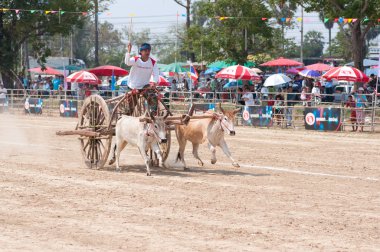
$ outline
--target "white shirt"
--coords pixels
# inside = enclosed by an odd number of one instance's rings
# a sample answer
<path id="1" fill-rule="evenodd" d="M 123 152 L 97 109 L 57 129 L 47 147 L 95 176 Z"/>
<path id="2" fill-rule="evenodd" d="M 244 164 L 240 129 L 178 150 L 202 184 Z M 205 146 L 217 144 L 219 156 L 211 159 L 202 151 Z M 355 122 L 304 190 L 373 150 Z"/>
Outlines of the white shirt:
<path id="1" fill-rule="evenodd" d="M 8 90 L 4 88 L 0 88 L 0 99 L 5 99 L 6 97 L 7 91 Z"/>
<path id="2" fill-rule="evenodd" d="M 128 83 L 127 84 L 130 88 L 135 89 L 141 89 L 145 86 L 150 83 L 151 76 L 153 75 L 153 82 L 157 83 L 159 80 L 159 72 L 157 64 L 152 58 L 150 58 L 145 62 L 138 56 L 133 57 L 131 58 L 129 53 L 127 52 L 125 56 L 125 64 L 132 67 L 130 71 Z"/>
<path id="3" fill-rule="evenodd" d="M 313 87 L 312 90 L 312 94 L 319 96 L 320 95 L 320 91 L 319 87 Z"/>
<path id="4" fill-rule="evenodd" d="M 269 91 L 268 88 L 263 86 L 261 89 L 261 93 L 262 93 L 264 97 L 268 96 Z"/>
<path id="5" fill-rule="evenodd" d="M 248 93 L 244 93 L 242 97 L 242 99 L 249 99 L 245 101 L 245 105 L 248 106 L 253 106 L 254 104 L 253 96 L 251 92 L 246 92 Z"/>

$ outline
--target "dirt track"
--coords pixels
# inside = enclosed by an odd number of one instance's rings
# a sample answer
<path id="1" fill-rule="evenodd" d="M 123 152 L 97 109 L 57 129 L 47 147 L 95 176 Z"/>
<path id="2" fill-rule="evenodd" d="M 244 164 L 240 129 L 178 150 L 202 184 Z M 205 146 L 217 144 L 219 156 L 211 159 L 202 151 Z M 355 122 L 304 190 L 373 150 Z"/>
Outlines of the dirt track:
<path id="1" fill-rule="evenodd" d="M 129 148 L 122 155 L 122 173 L 115 173 L 113 166 L 103 170 L 89 170 L 82 166 L 79 145 L 74 137 L 55 137 L 55 131 L 61 129 L 73 129 L 76 120 L 53 118 L 0 115 L 0 251 L 58 251 L 109 251 L 113 250 L 128 251 L 255 251 L 259 250 L 318 251 L 375 251 L 380 249 L 380 135 L 353 133 L 321 133 L 301 131 L 237 128 L 237 137 L 226 137 L 234 156 L 243 167 L 235 170 L 218 148 L 218 163 L 214 166 L 210 164 L 207 146 L 200 147 L 200 154 L 207 165 L 200 169 L 191 155 L 189 144 L 185 157 L 192 171 L 186 173 L 179 167 L 152 170 L 152 177 L 145 176 L 145 168 L 137 150 Z M 173 160 L 177 147 L 174 140 L 169 165 Z"/>

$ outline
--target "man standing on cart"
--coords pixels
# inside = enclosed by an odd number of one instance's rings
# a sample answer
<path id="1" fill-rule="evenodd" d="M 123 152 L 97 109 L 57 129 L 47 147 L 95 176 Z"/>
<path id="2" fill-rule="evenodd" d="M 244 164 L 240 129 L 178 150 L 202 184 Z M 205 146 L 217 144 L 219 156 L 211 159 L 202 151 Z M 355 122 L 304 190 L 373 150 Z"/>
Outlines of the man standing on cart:
<path id="1" fill-rule="evenodd" d="M 149 105 L 151 112 L 157 113 L 158 100 L 156 91 L 155 86 L 159 79 L 159 71 L 156 60 L 150 57 L 151 45 L 147 43 L 142 44 L 139 49 L 139 56 L 130 57 L 132 46 L 129 42 L 125 58 L 125 64 L 132 67 L 131 68 L 127 85 L 128 85 L 129 90 L 126 92 L 131 91 L 138 90 L 138 93 L 143 95 L 147 101 Z M 137 95 L 133 95 L 131 100 L 129 103 L 133 109 L 137 102 Z M 150 83 L 150 79 L 153 74 L 153 83 Z"/>

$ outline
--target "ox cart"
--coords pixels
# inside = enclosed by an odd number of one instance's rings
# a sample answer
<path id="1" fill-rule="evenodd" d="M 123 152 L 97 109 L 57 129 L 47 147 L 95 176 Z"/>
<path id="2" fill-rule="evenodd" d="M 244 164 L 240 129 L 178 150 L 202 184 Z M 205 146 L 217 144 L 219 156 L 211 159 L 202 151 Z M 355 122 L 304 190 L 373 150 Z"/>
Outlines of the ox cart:
<path id="1" fill-rule="evenodd" d="M 103 168 L 107 162 L 110 152 L 112 143 L 112 139 L 115 134 L 115 127 L 118 120 L 122 115 L 128 115 L 138 117 L 143 116 L 149 108 L 148 102 L 144 96 L 133 91 L 111 99 L 106 100 L 102 97 L 98 95 L 92 95 L 86 98 L 78 114 L 78 122 L 74 130 L 66 131 L 59 131 L 55 133 L 60 136 L 69 135 L 79 135 L 80 147 L 85 165 L 89 168 Z M 161 116 L 169 112 L 169 116 L 165 120 L 167 127 L 166 133 L 167 135 L 167 142 L 159 144 L 164 162 L 169 155 L 171 140 L 171 130 L 174 130 L 176 124 L 186 124 L 192 118 L 203 118 L 211 116 L 191 116 L 187 115 L 173 116 L 165 104 L 158 99 L 157 115 Z M 158 158 L 151 149 L 149 154 L 153 165 L 158 165 Z"/>

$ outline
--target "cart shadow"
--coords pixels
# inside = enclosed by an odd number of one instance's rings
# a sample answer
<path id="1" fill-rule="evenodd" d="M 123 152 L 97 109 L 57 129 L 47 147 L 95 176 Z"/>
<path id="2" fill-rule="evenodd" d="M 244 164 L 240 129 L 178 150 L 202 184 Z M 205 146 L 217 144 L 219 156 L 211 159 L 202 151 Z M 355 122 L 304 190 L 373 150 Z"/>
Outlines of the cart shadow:
<path id="1" fill-rule="evenodd" d="M 187 170 L 182 169 L 184 168 L 172 167 L 163 168 L 161 167 L 152 167 L 151 172 L 152 176 L 168 176 L 189 177 L 198 174 L 218 175 L 229 176 L 249 176 L 256 177 L 271 176 L 270 174 L 262 173 L 246 172 L 235 170 L 231 170 L 213 169 L 198 167 L 191 167 Z M 130 165 L 128 166 L 121 166 L 121 170 L 120 173 L 139 173 L 146 174 L 146 167 L 143 165 Z M 115 168 L 111 166 L 106 166 L 102 170 L 110 172 L 116 172 Z"/>

